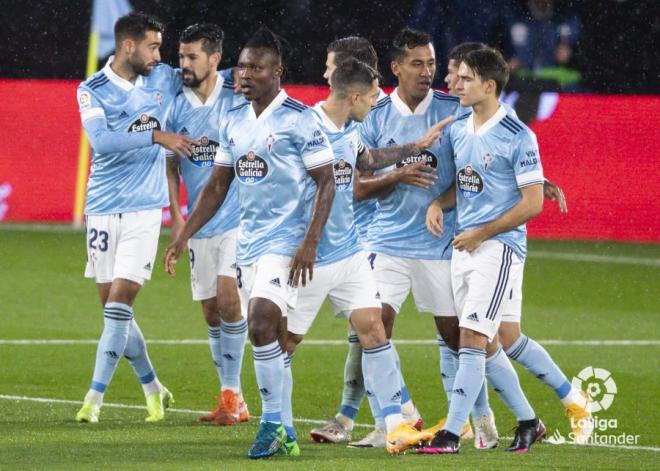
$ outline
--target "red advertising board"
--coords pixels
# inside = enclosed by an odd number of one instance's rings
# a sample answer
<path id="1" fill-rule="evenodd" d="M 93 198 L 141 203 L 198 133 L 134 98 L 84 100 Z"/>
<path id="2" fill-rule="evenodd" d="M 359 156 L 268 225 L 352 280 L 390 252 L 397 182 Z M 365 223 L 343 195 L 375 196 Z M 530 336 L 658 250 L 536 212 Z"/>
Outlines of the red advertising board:
<path id="1" fill-rule="evenodd" d="M 656 166 L 660 161 L 660 131 L 652 123 L 656 110 L 660 108 L 660 96 L 618 96 L 561 94 L 545 117 L 530 123 L 538 137 L 545 175 L 563 188 L 569 203 L 569 214 L 561 215 L 554 204 L 547 203 L 544 212 L 529 224 L 530 237 L 545 238 L 660 242 L 660 204 L 657 199 L 660 179 Z M 15 222 L 71 222 L 73 212 L 80 132 L 80 123 L 75 97 L 77 82 L 41 80 L 0 80 L 2 145 L 0 152 L 0 220 Z M 309 104 L 325 98 L 327 87 L 285 85 L 290 96 Z"/>

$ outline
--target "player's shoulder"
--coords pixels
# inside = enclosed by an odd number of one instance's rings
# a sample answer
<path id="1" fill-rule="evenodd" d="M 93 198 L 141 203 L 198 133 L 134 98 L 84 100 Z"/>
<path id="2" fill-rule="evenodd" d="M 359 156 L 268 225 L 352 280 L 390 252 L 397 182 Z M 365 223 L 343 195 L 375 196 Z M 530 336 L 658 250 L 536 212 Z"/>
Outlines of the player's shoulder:
<path id="1" fill-rule="evenodd" d="M 450 104 L 453 106 L 457 106 L 460 102 L 460 98 L 456 96 L 450 95 L 445 92 L 438 90 L 433 89 L 433 100 L 437 102 Z"/>
<path id="2" fill-rule="evenodd" d="M 307 105 L 299 101 L 287 96 L 282 103 L 281 106 L 287 110 L 291 110 L 298 113 L 303 113 L 310 109 Z"/>
<path id="3" fill-rule="evenodd" d="M 79 89 L 86 89 L 95 92 L 99 90 L 103 87 L 110 83 L 109 77 L 105 74 L 104 70 L 100 70 L 94 74 L 84 81 L 79 84 Z"/>
<path id="4" fill-rule="evenodd" d="M 391 98 L 388 94 L 378 100 L 376 104 L 371 108 L 371 112 L 373 113 L 374 112 L 378 113 L 386 109 L 391 103 Z"/>
<path id="5" fill-rule="evenodd" d="M 498 123 L 499 130 L 504 132 L 512 137 L 515 136 L 518 138 L 522 138 L 528 136 L 535 136 L 532 130 L 517 117 L 514 113 L 507 111 L 507 112 Z"/>
<path id="6" fill-rule="evenodd" d="M 242 111 L 243 112 L 247 111 L 247 106 L 249 106 L 250 102 L 246 100 L 245 101 L 238 104 L 234 106 L 227 111 L 228 114 L 237 114 Z"/>

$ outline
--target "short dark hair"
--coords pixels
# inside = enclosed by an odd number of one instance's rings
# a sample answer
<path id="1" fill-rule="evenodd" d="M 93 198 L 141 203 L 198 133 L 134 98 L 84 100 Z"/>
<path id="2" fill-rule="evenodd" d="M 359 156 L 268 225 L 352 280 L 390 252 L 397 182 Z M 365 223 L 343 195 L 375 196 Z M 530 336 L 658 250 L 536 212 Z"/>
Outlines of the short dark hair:
<path id="1" fill-rule="evenodd" d="M 283 57 L 282 37 L 281 38 L 268 28 L 265 26 L 261 26 L 252 36 L 245 45 L 244 48 L 261 48 L 271 50 L 281 61 Z"/>
<path id="2" fill-rule="evenodd" d="M 378 59 L 377 54 L 371 42 L 366 38 L 355 36 L 350 36 L 338 39 L 331 42 L 327 48 L 327 53 L 333 52 L 335 56 L 334 60 L 336 65 L 351 57 L 363 62 L 375 69 L 378 69 Z"/>
<path id="3" fill-rule="evenodd" d="M 496 93 L 498 97 L 508 82 L 509 76 L 509 68 L 501 53 L 497 50 L 489 47 L 483 49 L 475 50 L 467 54 L 463 59 L 463 63 L 473 71 L 483 81 L 494 80 L 496 84 Z"/>
<path id="4" fill-rule="evenodd" d="M 405 57 L 409 49 L 412 49 L 419 46 L 423 46 L 432 43 L 432 38 L 428 33 L 421 31 L 408 28 L 405 28 L 398 33 L 393 42 L 392 54 L 392 60 L 399 62 Z"/>
<path id="5" fill-rule="evenodd" d="M 379 78 L 378 71 L 366 63 L 350 57 L 337 65 L 332 75 L 331 84 L 332 90 L 342 96 L 346 96 L 350 87 L 357 85 L 368 87 L 373 86 L 373 81 Z"/>
<path id="6" fill-rule="evenodd" d="M 460 64 L 464 59 L 467 54 L 475 50 L 478 50 L 488 48 L 488 46 L 481 42 L 464 42 L 459 44 L 452 49 L 449 54 L 448 59 L 453 60 L 457 63 Z"/>
<path id="7" fill-rule="evenodd" d="M 180 39 L 180 43 L 190 44 L 194 42 L 201 41 L 202 50 L 208 55 L 215 53 L 222 53 L 222 45 L 224 37 L 224 31 L 217 25 L 209 23 L 198 23 L 188 26 L 181 34 Z"/>
<path id="8" fill-rule="evenodd" d="M 143 40 L 146 36 L 147 31 L 151 31 L 163 33 L 166 27 L 156 17 L 140 12 L 133 12 L 118 19 L 114 26 L 115 44 L 119 44 L 126 39 L 131 39 L 137 41 Z"/>

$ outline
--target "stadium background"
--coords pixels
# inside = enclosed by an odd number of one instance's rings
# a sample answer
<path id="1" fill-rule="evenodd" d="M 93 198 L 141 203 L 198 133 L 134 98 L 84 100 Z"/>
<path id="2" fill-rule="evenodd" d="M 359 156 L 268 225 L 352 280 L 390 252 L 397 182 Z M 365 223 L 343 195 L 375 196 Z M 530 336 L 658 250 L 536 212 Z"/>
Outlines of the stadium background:
<path id="1" fill-rule="evenodd" d="M 197 469 L 250 467 L 244 455 L 256 429 L 256 421 L 232 430 L 193 426 L 193 417 L 210 407 L 217 384 L 210 362 L 199 306 L 191 301 L 187 267 L 181 262 L 176 281 L 158 271 L 135 305 L 159 375 L 175 393 L 180 407 L 155 428 L 143 423 L 142 395 L 125 361 L 116 373 L 99 426 L 91 431 L 72 422 L 87 383 L 102 322 L 92 282 L 81 278 L 85 255 L 84 234 L 64 227 L 72 223 L 81 128 L 75 98 L 76 85 L 84 78 L 92 1 L 51 0 L 37 2 L 10 0 L 2 2 L 0 61 L 0 247 L 0 469 L 86 468 Z M 660 303 L 660 208 L 658 204 L 660 136 L 654 121 L 658 108 L 658 16 L 655 0 L 555 2 L 558 8 L 578 11 L 583 26 L 571 65 L 582 74 L 580 94 L 542 88 L 516 104 L 538 136 L 546 175 L 565 189 L 570 213 L 561 216 L 553 203 L 529 227 L 532 240 L 525 275 L 524 329 L 541 342 L 570 378 L 589 364 L 610 370 L 619 389 L 613 407 L 602 416 L 618 419 L 618 431 L 641 436 L 634 447 L 539 447 L 526 457 L 512 457 L 497 449 L 485 456 L 468 446 L 442 464 L 463 469 L 545 467 L 657 469 L 658 390 Z M 434 4 L 442 14 L 454 1 L 403 0 L 394 2 L 314 1 L 186 2 L 132 0 L 132 7 L 156 14 L 169 25 L 162 50 L 164 61 L 176 65 L 177 35 L 188 23 L 215 21 L 226 30 L 223 67 L 231 66 L 248 35 L 263 22 L 292 43 L 285 86 L 291 95 L 311 105 L 328 91 L 321 78 L 327 42 L 352 33 L 370 37 L 378 49 L 386 86 L 393 86 L 386 53 L 389 40 L 406 23 L 422 28 L 421 8 Z M 314 425 L 334 413 L 340 393 L 346 329 L 325 308 L 295 358 L 294 406 L 301 438 Z M 409 299 L 394 333 L 409 386 L 429 425 L 446 413 L 437 372 L 437 351 L 429 317 L 417 315 Z M 293 469 L 429 469 L 424 457 L 389 459 L 377 450 L 357 454 L 345 448 L 314 447 L 304 438 L 302 460 L 270 463 L 271 467 Z M 566 434 L 569 426 L 552 392 L 517 366 L 523 387 L 551 432 Z M 250 355 L 245 360 L 243 386 L 253 413 L 260 414 Z M 493 392 L 491 401 L 503 437 L 515 421 Z M 437 44 L 439 64 L 435 86 L 441 89 L 449 37 L 441 35 Z M 474 16 L 493 5 L 523 7 L 525 2 L 473 0 Z M 461 20 L 448 13 L 444 21 L 427 25 L 437 30 L 463 30 Z M 496 24 L 489 41 L 507 50 L 503 24 Z M 366 406 L 361 409 L 356 437 L 364 436 L 371 420 Z M 509 87 L 509 98 L 529 90 Z M 170 238 L 163 234 L 159 254 Z"/>

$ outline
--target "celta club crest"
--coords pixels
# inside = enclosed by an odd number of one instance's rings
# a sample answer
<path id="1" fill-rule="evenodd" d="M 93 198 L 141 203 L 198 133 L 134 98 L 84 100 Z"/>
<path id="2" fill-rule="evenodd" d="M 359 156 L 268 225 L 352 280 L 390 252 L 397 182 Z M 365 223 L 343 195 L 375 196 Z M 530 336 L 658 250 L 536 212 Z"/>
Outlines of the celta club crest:
<path id="1" fill-rule="evenodd" d="M 492 155 L 490 153 L 486 153 L 483 157 L 483 160 L 484 170 L 487 171 L 489 166 L 493 159 Z"/>
<path id="2" fill-rule="evenodd" d="M 270 135 L 267 138 L 267 148 L 268 152 L 271 152 L 272 147 L 275 140 L 274 136 L 272 134 L 268 134 Z"/>
<path id="3" fill-rule="evenodd" d="M 155 101 L 160 107 L 162 104 L 163 100 L 163 96 L 160 92 L 156 92 L 155 97 Z"/>

